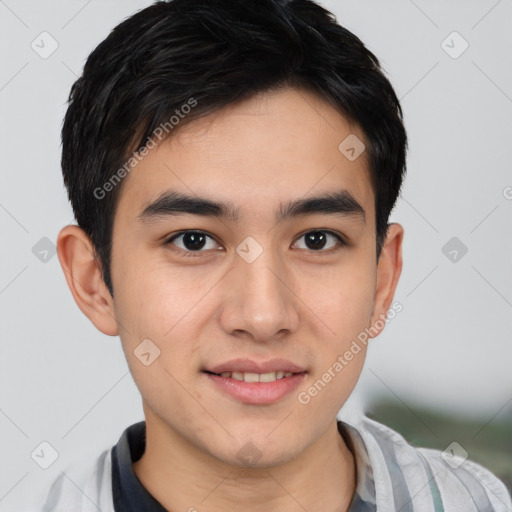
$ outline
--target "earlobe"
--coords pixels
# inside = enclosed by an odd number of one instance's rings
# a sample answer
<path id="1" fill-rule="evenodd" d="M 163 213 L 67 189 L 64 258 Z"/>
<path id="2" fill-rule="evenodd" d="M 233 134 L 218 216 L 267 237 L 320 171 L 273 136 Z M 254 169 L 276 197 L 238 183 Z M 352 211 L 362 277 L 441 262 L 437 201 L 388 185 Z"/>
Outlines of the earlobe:
<path id="1" fill-rule="evenodd" d="M 403 227 L 397 223 L 389 224 L 385 242 L 381 252 L 377 268 L 377 278 L 373 310 L 371 320 L 371 326 L 375 326 L 372 332 L 376 332 L 372 337 L 378 336 L 384 327 L 386 317 L 391 305 L 402 269 L 402 244 L 404 232 Z"/>
<path id="2" fill-rule="evenodd" d="M 100 263 L 94 259 L 94 247 L 86 233 L 76 225 L 68 225 L 61 229 L 57 238 L 57 254 L 68 285 L 75 301 L 80 309 L 102 333 L 113 336 L 118 334 L 118 330 L 112 298 L 102 279 Z"/>

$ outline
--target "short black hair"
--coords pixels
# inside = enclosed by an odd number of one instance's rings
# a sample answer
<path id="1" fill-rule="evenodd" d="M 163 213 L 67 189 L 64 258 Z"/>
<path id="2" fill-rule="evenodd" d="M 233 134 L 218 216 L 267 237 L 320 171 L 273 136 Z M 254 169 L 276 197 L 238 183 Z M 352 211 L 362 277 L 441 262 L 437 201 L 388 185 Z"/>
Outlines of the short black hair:
<path id="1" fill-rule="evenodd" d="M 82 74 L 72 86 L 62 129 L 62 169 L 64 181 L 77 223 L 91 239 L 105 284 L 113 297 L 110 267 L 114 215 L 122 185 L 121 179 L 130 170 L 126 161 L 140 152 L 163 124 L 168 135 L 188 122 L 259 93 L 288 86 L 310 90 L 326 100 L 348 120 L 361 128 L 366 138 L 366 154 L 375 198 L 377 259 L 385 241 L 390 213 L 399 195 L 406 169 L 407 138 L 399 101 L 378 60 L 354 34 L 338 24 L 335 16 L 312 0 L 172 0 L 156 2 L 131 16 L 114 28 L 88 57 Z"/>

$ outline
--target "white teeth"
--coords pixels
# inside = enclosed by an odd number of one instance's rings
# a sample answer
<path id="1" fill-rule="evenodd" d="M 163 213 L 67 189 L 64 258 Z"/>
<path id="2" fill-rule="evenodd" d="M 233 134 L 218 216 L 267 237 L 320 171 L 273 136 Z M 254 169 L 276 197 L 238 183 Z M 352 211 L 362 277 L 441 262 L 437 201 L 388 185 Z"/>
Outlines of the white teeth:
<path id="1" fill-rule="evenodd" d="M 270 372 L 261 374 L 252 372 L 223 372 L 219 375 L 224 378 L 231 378 L 239 381 L 243 381 L 251 383 L 260 382 L 272 382 L 283 378 L 292 376 L 293 372 L 276 371 L 278 372 Z"/>
<path id="2" fill-rule="evenodd" d="M 262 382 L 271 382 L 276 380 L 276 372 L 271 372 L 267 373 L 261 374 L 259 376 L 259 381 Z"/>

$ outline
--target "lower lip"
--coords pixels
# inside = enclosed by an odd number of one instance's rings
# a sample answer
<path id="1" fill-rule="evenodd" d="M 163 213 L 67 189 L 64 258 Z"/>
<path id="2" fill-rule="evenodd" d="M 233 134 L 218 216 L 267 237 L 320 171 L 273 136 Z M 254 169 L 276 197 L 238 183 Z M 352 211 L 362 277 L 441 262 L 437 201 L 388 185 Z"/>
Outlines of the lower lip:
<path id="1" fill-rule="evenodd" d="M 301 383 L 306 376 L 306 372 L 299 373 L 270 382 L 261 382 L 251 383 L 230 378 L 227 378 L 204 372 L 207 377 L 222 391 L 228 395 L 243 403 L 250 404 L 270 404 L 278 401 L 295 390 Z"/>

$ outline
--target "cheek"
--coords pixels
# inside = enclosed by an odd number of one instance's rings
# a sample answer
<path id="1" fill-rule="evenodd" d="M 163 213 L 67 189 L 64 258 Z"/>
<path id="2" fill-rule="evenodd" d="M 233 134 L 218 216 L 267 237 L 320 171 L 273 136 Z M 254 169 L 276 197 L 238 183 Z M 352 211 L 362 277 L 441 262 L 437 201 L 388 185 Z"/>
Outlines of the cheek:
<path id="1" fill-rule="evenodd" d="M 310 280 L 306 296 L 308 304 L 330 329 L 331 333 L 338 343 L 357 335 L 360 331 L 369 325 L 372 311 L 375 291 L 375 269 L 370 261 L 364 265 L 364 259 L 360 260 L 355 258 L 335 269 L 331 269 L 327 272 L 318 272 L 315 279 Z"/>
<path id="2" fill-rule="evenodd" d="M 137 335 L 147 337 L 153 336 L 159 339 L 168 336 L 174 328 L 200 300 L 203 290 L 205 279 L 201 276 L 175 268 L 162 258 L 151 258 L 144 254 L 139 255 L 135 253 L 129 262 L 125 259 L 119 267 L 122 278 L 116 291 L 116 312 L 120 321 L 130 325 Z"/>
<path id="3" fill-rule="evenodd" d="M 115 305 L 116 317 L 120 326 L 120 334 L 124 352 L 131 370 L 138 377 L 145 379 L 150 375 L 151 380 L 155 380 L 159 369 L 160 378 L 166 379 L 165 369 L 174 374 L 183 376 L 186 368 L 182 361 L 191 361 L 198 348 L 197 342 L 203 323 L 200 314 L 204 309 L 205 300 L 201 300 L 210 285 L 212 278 L 204 279 L 171 269 L 168 264 L 154 261 L 138 268 L 126 269 L 124 273 L 125 278 L 116 291 Z M 152 364 L 153 370 L 148 372 L 140 360 L 141 352 L 159 355 Z"/>
<path id="4" fill-rule="evenodd" d="M 313 347 L 315 364 L 311 378 L 298 395 L 298 402 L 306 406 L 304 410 L 318 418 L 326 419 L 339 411 L 353 390 L 360 376 L 365 360 L 367 348 L 367 339 L 364 339 L 364 333 L 370 323 L 373 300 L 373 288 L 371 280 L 363 280 L 364 275 L 355 272 L 346 274 L 342 272 L 336 276 L 337 281 L 333 282 L 328 292 L 317 293 L 317 307 L 314 311 L 327 328 L 321 330 L 327 334 L 318 339 Z"/>
<path id="5" fill-rule="evenodd" d="M 316 280 L 310 282 L 308 300 L 313 301 L 311 306 L 322 323 L 329 327 L 321 330 L 324 334 L 318 341 L 315 347 L 316 362 L 313 375 L 308 388 L 304 390 L 303 403 L 316 403 L 310 409 L 320 407 L 320 403 L 329 404 L 328 411 L 336 411 L 343 405 L 355 386 L 363 368 L 367 349 L 367 340 L 363 335 L 370 324 L 375 288 L 375 269 L 373 260 L 363 253 L 347 260 L 345 264 L 324 273 L 319 273 Z M 319 409 L 315 414 L 324 414 Z"/>
<path id="6" fill-rule="evenodd" d="M 134 275 L 131 281 L 119 294 L 117 298 L 116 312 L 119 322 L 123 324 L 124 329 L 120 331 L 122 346 L 131 374 L 141 394 L 148 402 L 153 410 L 163 410 L 169 407 L 169 396 L 172 395 L 175 402 L 177 414 L 186 409 L 187 395 L 182 390 L 180 384 L 190 379 L 190 368 L 185 362 L 191 363 L 197 348 L 194 340 L 198 338 L 195 325 L 188 321 L 187 313 L 191 310 L 190 302 L 183 294 L 183 290 L 171 281 L 159 279 L 156 271 L 148 271 L 138 277 Z"/>

